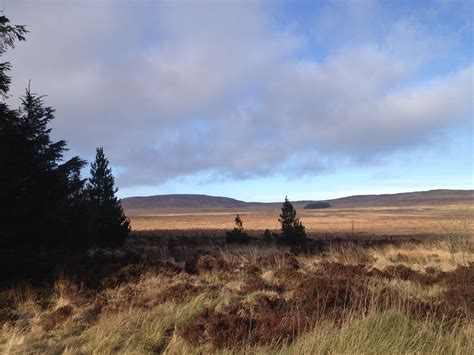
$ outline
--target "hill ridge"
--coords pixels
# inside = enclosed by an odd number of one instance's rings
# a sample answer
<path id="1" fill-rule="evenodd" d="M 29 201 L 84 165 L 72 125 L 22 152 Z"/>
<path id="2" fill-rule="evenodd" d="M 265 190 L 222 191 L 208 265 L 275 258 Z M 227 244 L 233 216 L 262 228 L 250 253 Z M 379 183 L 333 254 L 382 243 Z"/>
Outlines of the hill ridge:
<path id="1" fill-rule="evenodd" d="M 474 190 L 435 189 L 433 190 L 384 194 L 353 195 L 339 198 L 322 200 L 307 200 L 291 201 L 296 207 L 301 207 L 310 202 L 329 202 L 332 207 L 340 208 L 363 207 L 391 206 L 412 205 L 423 205 L 456 204 L 463 203 L 474 202 Z M 129 197 L 122 199 L 122 205 L 126 211 L 134 210 L 175 209 L 221 209 L 244 208 L 270 206 L 279 204 L 282 202 L 247 202 L 228 197 L 207 195 L 205 194 L 161 194 L 163 195 L 141 196 Z"/>

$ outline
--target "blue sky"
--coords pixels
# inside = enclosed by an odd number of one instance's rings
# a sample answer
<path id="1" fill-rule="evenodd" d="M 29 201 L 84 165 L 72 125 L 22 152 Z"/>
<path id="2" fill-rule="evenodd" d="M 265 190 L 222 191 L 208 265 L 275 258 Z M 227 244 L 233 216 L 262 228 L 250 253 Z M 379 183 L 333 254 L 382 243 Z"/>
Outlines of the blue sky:
<path id="1" fill-rule="evenodd" d="M 440 188 L 473 189 L 473 96 L 473 1 L 379 1 L 365 0 L 343 1 L 182 1 L 178 2 L 124 1 L 42 1 L 2 0 L 2 8 L 12 22 L 26 25 L 30 31 L 28 39 L 8 55 L 13 67 L 12 103 L 21 95 L 30 78 L 34 92 L 48 95 L 45 102 L 57 109 L 53 126 L 55 137 L 68 140 L 70 152 L 92 160 L 96 146 L 103 146 L 113 166 L 121 196 L 173 193 L 201 193 L 227 196 L 250 201 L 280 201 L 287 195 L 292 199 L 323 199 L 356 194 L 414 191 Z"/>

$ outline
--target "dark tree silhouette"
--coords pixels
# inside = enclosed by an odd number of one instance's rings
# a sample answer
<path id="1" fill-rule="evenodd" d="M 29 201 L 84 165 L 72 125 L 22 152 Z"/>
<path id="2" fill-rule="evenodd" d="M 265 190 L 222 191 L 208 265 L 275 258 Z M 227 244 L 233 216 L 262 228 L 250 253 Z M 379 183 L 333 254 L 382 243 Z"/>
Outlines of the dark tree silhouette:
<path id="1" fill-rule="evenodd" d="M 121 244 L 130 232 L 130 223 L 123 211 L 120 201 L 115 195 L 118 190 L 115 186 L 115 181 L 109 166 L 109 162 L 105 156 L 102 147 L 97 148 L 95 161 L 91 165 L 91 176 L 86 187 L 89 210 L 90 222 L 90 236 L 95 243 L 103 245 L 112 244 Z"/>
<path id="2" fill-rule="evenodd" d="M 109 243 L 122 241 L 130 230 L 129 222 L 124 215 L 120 203 L 115 196 L 114 180 L 102 149 L 98 149 L 96 162 L 92 164 L 92 176 L 85 190 L 85 180 L 81 179 L 80 173 L 86 162 L 76 156 L 66 160 L 63 154 L 68 150 L 65 140 L 52 141 L 50 124 L 54 118 L 54 109 L 44 104 L 43 97 L 32 93 L 29 86 L 21 100 L 20 109 L 12 110 L 4 101 L 7 96 L 11 80 L 7 73 L 10 68 L 10 62 L 0 63 L 0 164 L 0 244 L 18 246 L 18 245 L 57 246 L 67 243 L 72 244 Z M 9 48 L 14 48 L 15 42 L 25 40 L 26 30 L 24 26 L 11 26 L 6 16 L 0 16 L 0 57 Z"/>
<path id="3" fill-rule="evenodd" d="M 129 222 L 125 220 L 119 202 L 113 198 L 106 198 L 99 204 L 88 196 L 97 196 L 93 193 L 86 194 L 85 183 L 80 174 L 85 162 L 77 156 L 65 160 L 66 142 L 62 140 L 56 141 L 51 140 L 50 122 L 54 119 L 54 109 L 44 104 L 43 97 L 32 93 L 29 85 L 18 109 L 12 109 L 5 101 L 8 97 L 11 78 L 7 75 L 11 67 L 9 62 L 0 62 L 0 285 L 4 282 L 8 283 L 25 277 L 39 279 L 47 278 L 59 264 L 63 265 L 69 263 L 71 254 L 97 241 L 90 237 L 106 239 L 113 233 L 115 241 L 121 240 L 129 232 Z M 13 48 L 16 42 L 25 40 L 26 30 L 24 26 L 10 25 L 8 18 L 0 15 L 0 58 L 9 48 Z M 111 215 L 114 221 L 109 223 Z M 90 230 L 95 234 L 89 235 Z"/>
<path id="4" fill-rule="evenodd" d="M 280 234 L 273 232 L 268 229 L 266 229 L 263 234 L 263 240 L 268 243 L 274 243 L 279 241 Z"/>
<path id="5" fill-rule="evenodd" d="M 77 207 L 76 198 L 83 185 L 79 171 L 84 164 L 77 156 L 63 163 L 63 153 L 67 150 L 65 141 L 53 142 L 50 138 L 50 130 L 47 125 L 54 119 L 54 110 L 44 105 L 42 98 L 32 94 L 28 87 L 19 110 L 11 110 L 3 100 L 0 104 L 0 204 L 1 242 L 9 244 L 25 243 L 42 244 L 70 240 L 78 228 L 73 227 Z M 8 17 L 0 16 L 0 57 L 10 48 L 14 48 L 16 42 L 25 40 L 26 28 L 20 25 L 10 25 Z M 7 96 L 11 80 L 7 73 L 11 66 L 9 62 L 2 62 L 0 66 L 0 95 L 4 100 Z"/>
<path id="6" fill-rule="evenodd" d="M 239 215 L 237 214 L 234 220 L 236 228 L 242 231 L 243 229 L 243 223 Z"/>
<path id="7" fill-rule="evenodd" d="M 296 216 L 296 211 L 293 206 L 289 201 L 287 197 L 285 197 L 285 201 L 282 205 L 281 213 L 279 217 L 279 221 L 281 224 L 281 234 L 279 238 L 282 243 L 291 244 L 299 244 L 305 242 L 306 238 L 305 228 L 301 222 Z"/>
<path id="8" fill-rule="evenodd" d="M 226 232 L 226 241 L 229 243 L 239 243 L 244 244 L 249 242 L 249 238 L 243 227 L 243 223 L 239 215 L 237 214 L 234 220 L 235 224 L 234 230 Z"/>
<path id="9" fill-rule="evenodd" d="M 8 18 L 2 15 L 0 18 L 0 57 L 6 52 L 8 48 L 15 48 L 15 41 L 25 41 L 25 36 L 28 31 L 26 30 L 25 26 L 21 25 L 9 25 L 10 22 Z M 9 90 L 9 85 L 11 81 L 10 77 L 6 73 L 11 67 L 9 62 L 0 63 L 0 96 L 5 98 Z"/>
<path id="10" fill-rule="evenodd" d="M 47 127 L 54 118 L 54 109 L 44 105 L 43 98 L 34 94 L 28 87 L 18 110 L 11 110 L 3 100 L 0 105 L 0 233 L 1 244 L 25 244 L 48 245 L 52 243 L 69 242 L 80 233 L 80 214 L 84 218 L 84 206 L 79 203 L 84 182 L 80 177 L 80 170 L 86 163 L 77 156 L 64 162 L 63 155 L 67 149 L 65 140 L 53 142 L 50 137 L 51 129 Z M 0 55 L 4 54 L 8 48 L 14 48 L 15 41 L 24 41 L 27 32 L 24 26 L 10 25 L 8 18 L 0 15 Z M 10 69 L 10 62 L 0 63 L 0 97 L 6 99 L 11 81 L 6 72 Z"/>
<path id="11" fill-rule="evenodd" d="M 24 162 L 28 162 L 27 173 L 29 177 L 25 186 L 28 193 L 19 196 L 26 198 L 21 205 L 28 207 L 31 220 L 36 220 L 33 225 L 53 234 L 70 233 L 66 231 L 72 226 L 71 213 L 76 204 L 76 198 L 80 195 L 85 181 L 80 178 L 81 168 L 87 163 L 77 156 L 64 161 L 64 154 L 67 150 L 67 143 L 63 140 L 53 142 L 50 137 L 51 129 L 47 126 L 54 118 L 54 109 L 45 106 L 41 96 L 33 95 L 28 87 L 25 95 L 22 99 L 22 104 L 20 108 L 20 127 L 28 143 L 25 150 Z"/>
<path id="12" fill-rule="evenodd" d="M 79 205 L 77 200 L 81 193 L 84 183 L 80 176 L 80 171 L 86 162 L 77 157 L 64 161 L 64 152 L 67 151 L 66 142 L 62 140 L 53 143 L 50 137 L 51 129 L 47 127 L 54 118 L 54 109 L 45 106 L 42 97 L 32 94 L 29 87 L 22 98 L 20 109 L 15 113 L 7 112 L 2 119 L 5 129 L 2 133 L 5 150 L 1 157 L 2 220 L 4 218 L 3 228 L 10 237 L 20 241 L 36 244 L 44 244 L 69 242 L 75 237 L 77 231 L 75 217 Z"/>
<path id="13" fill-rule="evenodd" d="M 11 220 L 16 214 L 14 210 L 15 206 L 16 193 L 20 190 L 22 176 L 18 174 L 18 168 L 21 163 L 15 157 L 14 153 L 18 148 L 23 146 L 26 142 L 20 131 L 18 124 L 18 111 L 10 109 L 4 100 L 7 96 L 11 80 L 7 73 L 11 67 L 9 62 L 2 62 L 0 65 L 0 166 L 0 243 L 10 243 L 15 239 L 11 232 L 15 227 L 17 221 Z M 24 34 L 27 32 L 24 26 L 10 26 L 8 17 L 0 16 L 0 58 L 6 52 L 8 48 L 14 48 L 15 42 L 25 40 Z"/>

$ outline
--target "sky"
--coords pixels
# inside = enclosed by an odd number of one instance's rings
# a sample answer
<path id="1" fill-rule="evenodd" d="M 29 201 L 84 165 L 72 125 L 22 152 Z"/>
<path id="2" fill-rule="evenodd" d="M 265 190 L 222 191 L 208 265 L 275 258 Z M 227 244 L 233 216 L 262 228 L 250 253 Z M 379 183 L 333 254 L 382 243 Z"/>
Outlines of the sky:
<path id="1" fill-rule="evenodd" d="M 198 193 L 231 197 L 247 201 L 282 201 L 287 194 L 290 200 L 318 200 L 357 194 L 388 193 L 446 188 L 473 189 L 474 138 L 474 6 L 472 0 L 458 1 L 376 1 L 372 0 L 334 1 L 138 1 L 0 0 L 1 8 L 12 23 L 26 25 L 29 32 L 27 39 L 4 57 L 12 63 L 11 105 L 17 105 L 29 81 L 33 92 L 44 95 L 46 104 L 56 108 L 56 118 L 52 125 L 54 138 L 67 140 L 70 154 L 93 160 L 96 147 L 102 146 L 111 163 L 121 197 L 177 193 Z"/>

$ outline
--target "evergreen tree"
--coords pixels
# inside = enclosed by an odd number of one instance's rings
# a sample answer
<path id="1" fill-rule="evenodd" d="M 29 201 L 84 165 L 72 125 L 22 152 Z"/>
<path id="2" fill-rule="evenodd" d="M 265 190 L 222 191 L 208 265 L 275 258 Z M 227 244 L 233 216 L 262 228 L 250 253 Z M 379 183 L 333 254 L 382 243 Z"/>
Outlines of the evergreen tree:
<path id="1" fill-rule="evenodd" d="M 86 187 L 90 219 L 90 236 L 93 242 L 104 245 L 111 244 L 121 244 L 130 232 L 130 223 L 125 215 L 120 202 L 115 195 L 118 190 L 115 186 L 115 181 L 109 166 L 109 162 L 105 156 L 102 147 L 97 148 L 95 161 L 91 165 L 91 176 Z"/>
<path id="2" fill-rule="evenodd" d="M 80 170 L 85 162 L 76 157 L 63 162 L 63 154 L 67 150 L 65 141 L 53 142 L 50 138 L 49 122 L 54 119 L 54 110 L 50 107 L 45 106 L 42 97 L 32 94 L 28 87 L 18 110 L 11 110 L 4 101 L 0 102 L 0 223 L 2 227 L 0 231 L 1 243 L 14 244 L 26 243 L 42 245 L 72 240 L 80 230 L 78 197 L 85 181 L 80 179 Z M 0 57 L 9 49 L 14 47 L 16 41 L 24 41 L 27 32 L 24 26 L 12 25 L 5 16 L 0 16 Z M 2 62 L 0 66 L 0 97 L 6 99 L 11 81 L 7 73 L 10 68 L 10 62 Z"/>
<path id="3" fill-rule="evenodd" d="M 243 227 L 243 222 L 238 214 L 237 214 L 234 220 L 235 224 L 234 230 L 226 232 L 226 241 L 229 243 L 242 243 L 244 244 L 249 242 L 249 238 Z"/>
<path id="4" fill-rule="evenodd" d="M 282 205 L 281 213 L 279 217 L 279 221 L 281 224 L 281 230 L 280 241 L 287 244 L 298 244 L 303 243 L 306 239 L 305 227 L 296 216 L 296 211 L 293 206 L 289 201 L 287 197 L 285 197 L 285 201 Z"/>
<path id="5" fill-rule="evenodd" d="M 237 214 L 234 220 L 236 228 L 235 226 L 235 228 L 241 231 L 243 231 L 243 223 L 239 215 Z"/>
<path id="6" fill-rule="evenodd" d="M 0 57 L 6 52 L 8 48 L 15 48 L 15 41 L 25 41 L 25 36 L 28 31 L 26 30 L 25 26 L 21 25 L 9 25 L 10 22 L 8 18 L 2 15 L 0 18 Z M 10 70 L 10 62 L 4 62 L 0 64 L 0 95 L 4 98 L 6 97 L 9 90 L 9 85 L 11 81 L 10 77 L 5 73 Z"/>
<path id="7" fill-rule="evenodd" d="M 77 235 L 78 230 L 75 219 L 78 206 L 77 199 L 85 183 L 80 177 L 80 170 L 86 163 L 77 156 L 64 162 L 64 152 L 67 151 L 66 142 L 62 140 L 53 143 L 50 137 L 51 129 L 47 126 L 54 118 L 54 109 L 44 105 L 42 97 L 33 95 L 28 87 L 22 100 L 20 108 L 15 114 L 10 113 L 10 121 L 5 124 L 4 139 L 5 151 L 1 156 L 1 176 L 2 216 L 5 233 L 18 242 L 26 242 L 41 245 L 63 242 L 71 242 Z"/>
<path id="8" fill-rule="evenodd" d="M 14 155 L 15 148 L 22 145 L 26 142 L 19 129 L 18 124 L 18 112 L 9 108 L 4 100 L 7 96 L 11 80 L 7 73 L 11 67 L 9 62 L 1 62 L 0 67 L 0 169 L 0 243 L 10 243 L 14 238 L 11 232 L 11 225 L 17 224 L 12 221 L 15 196 L 19 189 L 21 178 L 17 173 L 16 168 L 19 164 Z M 8 48 L 14 48 L 15 42 L 25 40 L 26 29 L 22 26 L 10 26 L 8 17 L 0 16 L 0 58 L 6 52 Z"/>

